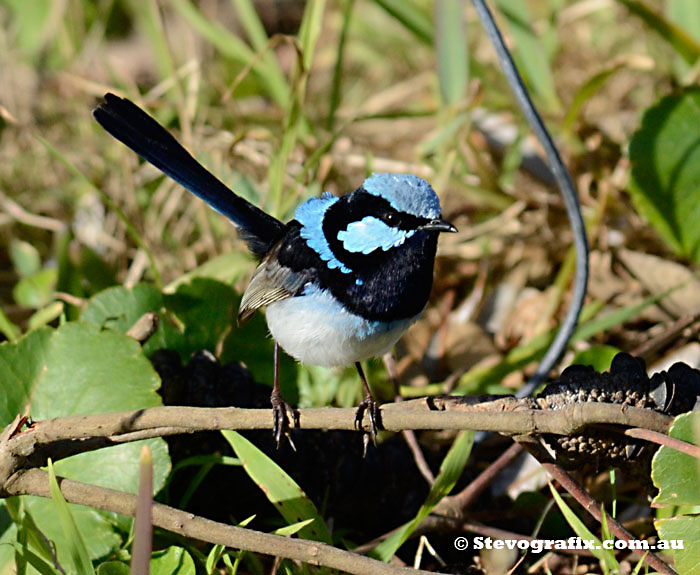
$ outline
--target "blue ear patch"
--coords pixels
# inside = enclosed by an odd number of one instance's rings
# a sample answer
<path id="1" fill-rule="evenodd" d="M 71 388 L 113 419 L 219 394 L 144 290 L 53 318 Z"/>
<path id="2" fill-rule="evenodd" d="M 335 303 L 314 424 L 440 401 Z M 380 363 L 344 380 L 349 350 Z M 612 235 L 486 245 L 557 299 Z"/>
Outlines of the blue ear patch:
<path id="1" fill-rule="evenodd" d="M 389 226 L 381 220 L 372 216 L 366 216 L 362 220 L 350 223 L 346 230 L 338 232 L 338 238 L 343 244 L 344 249 L 349 252 L 367 254 L 380 248 L 385 251 L 401 245 L 414 234 L 416 230 L 403 230 Z"/>
<path id="2" fill-rule="evenodd" d="M 363 187 L 368 193 L 386 199 L 394 209 L 398 211 L 429 219 L 435 219 L 441 217 L 441 207 L 438 197 L 428 182 L 421 178 L 410 174 L 398 174 L 384 173 L 382 174 L 374 174 L 363 182 Z"/>
<path id="3" fill-rule="evenodd" d="M 319 198 L 311 198 L 299 206 L 295 213 L 294 219 L 302 225 L 300 233 L 301 237 L 305 239 L 309 247 L 315 251 L 324 262 L 325 260 L 330 269 L 337 269 L 347 274 L 353 271 L 335 257 L 324 235 L 322 227 L 325 213 L 331 205 L 338 201 L 338 198 L 329 193 L 325 193 Z"/>

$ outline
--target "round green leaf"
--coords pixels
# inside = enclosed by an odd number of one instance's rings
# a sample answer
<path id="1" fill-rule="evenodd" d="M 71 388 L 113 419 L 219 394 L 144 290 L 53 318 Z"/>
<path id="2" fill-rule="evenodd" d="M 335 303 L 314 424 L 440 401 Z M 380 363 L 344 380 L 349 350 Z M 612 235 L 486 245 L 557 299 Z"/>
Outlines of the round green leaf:
<path id="1" fill-rule="evenodd" d="M 125 335 L 87 323 L 71 322 L 56 329 L 44 328 L 30 333 L 15 343 L 0 344 L 0 379 L 4 384 L 0 389 L 0 416 L 5 426 L 19 413 L 29 412 L 37 420 L 74 415 L 125 411 L 162 405 L 156 390 L 161 382 L 137 342 Z M 79 455 L 57 462 L 55 467 L 58 475 L 132 493 L 137 491 L 140 444 L 125 444 Z M 88 508 L 71 506 L 80 532 L 85 537 L 91 558 L 103 556 L 121 543 L 121 537 L 115 532 L 111 518 L 105 514 Z M 26 504 L 41 530 L 57 544 L 59 558 L 63 552 L 63 534 L 51 501 L 38 498 L 27 498 Z M 166 443 L 160 439 L 148 440 L 154 459 L 154 487 L 156 491 L 162 487 L 170 467 Z"/>
<path id="2" fill-rule="evenodd" d="M 700 505 L 700 461 L 693 457 L 669 447 L 662 446 L 655 455 L 652 462 L 652 479 L 659 492 L 654 501 L 654 505 Z M 690 412 L 678 416 L 671 427 L 669 434 L 673 437 L 700 446 L 700 412 Z"/>
<path id="3" fill-rule="evenodd" d="M 655 521 L 655 525 L 660 536 L 664 541 L 671 542 L 671 549 L 674 557 L 676 570 L 684 575 L 700 575 L 700 517 L 694 516 L 683 516 L 665 519 Z"/>
<path id="4" fill-rule="evenodd" d="M 19 276 L 26 277 L 39 271 L 41 267 L 41 259 L 38 251 L 34 246 L 27 242 L 20 240 L 13 239 L 10 244 L 9 252 L 13 265 Z"/>
<path id="5" fill-rule="evenodd" d="M 46 268 L 22 278 L 13 288 L 13 297 L 19 305 L 30 308 L 38 308 L 46 304 L 50 301 L 55 288 L 57 276 L 57 270 L 54 268 Z"/>
<path id="6" fill-rule="evenodd" d="M 645 216 L 663 238 L 677 253 L 700 262 L 700 228 L 697 224 L 700 214 L 700 89 L 691 89 L 679 94 L 666 97 L 644 114 L 641 128 L 634 135 L 630 144 L 629 152 L 632 169 L 630 187 L 632 198 L 639 212 Z"/>
<path id="7" fill-rule="evenodd" d="M 120 561 L 107 561 L 97 566 L 96 571 L 96 575 L 130 575 L 130 569 L 128 565 Z"/>
<path id="8" fill-rule="evenodd" d="M 144 346 L 144 352 L 148 355 L 159 349 L 165 348 L 178 351 L 185 361 L 193 352 L 206 349 L 214 352 L 223 336 L 234 322 L 234 313 L 238 299 L 230 286 L 209 278 L 196 278 L 188 283 L 180 284 L 174 293 L 164 295 L 153 286 L 146 284 L 138 284 L 132 288 L 114 287 L 103 291 L 92 298 L 81 319 L 99 326 L 106 326 L 124 333 L 146 312 L 158 312 L 161 321 L 156 333 L 151 336 Z"/>
<path id="9" fill-rule="evenodd" d="M 186 550 L 180 547 L 172 546 L 164 550 L 153 552 L 151 560 L 150 569 L 151 575 L 195 575 L 196 571 L 193 559 Z"/>

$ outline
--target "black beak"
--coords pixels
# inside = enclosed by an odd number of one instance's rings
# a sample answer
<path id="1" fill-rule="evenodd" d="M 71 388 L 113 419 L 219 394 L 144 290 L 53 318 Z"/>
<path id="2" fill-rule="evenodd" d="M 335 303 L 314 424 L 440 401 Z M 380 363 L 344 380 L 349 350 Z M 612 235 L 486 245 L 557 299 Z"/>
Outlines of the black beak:
<path id="1" fill-rule="evenodd" d="M 449 222 L 445 220 L 437 218 L 439 219 L 434 219 L 423 225 L 420 229 L 441 232 L 458 232 L 457 228 Z"/>

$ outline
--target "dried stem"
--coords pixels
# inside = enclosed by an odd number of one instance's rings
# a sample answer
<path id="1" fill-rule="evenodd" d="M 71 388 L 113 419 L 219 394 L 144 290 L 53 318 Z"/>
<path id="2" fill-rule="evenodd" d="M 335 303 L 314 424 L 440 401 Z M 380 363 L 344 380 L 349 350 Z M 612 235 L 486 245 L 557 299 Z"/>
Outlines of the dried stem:
<path id="1" fill-rule="evenodd" d="M 49 492 L 47 475 L 38 468 L 50 457 L 55 460 L 99 448 L 148 438 L 210 430 L 235 429 L 272 429 L 272 415 L 268 409 L 157 407 L 129 412 L 68 417 L 37 422 L 21 432 L 24 419 L 19 417 L 0 434 L 0 497 L 29 494 L 47 497 Z M 425 429 L 439 430 L 454 429 L 490 430 L 512 435 L 567 434 L 578 433 L 587 426 L 601 424 L 650 429 L 659 432 L 666 432 L 673 418 L 650 410 L 598 403 L 582 403 L 556 410 L 546 411 L 532 408 L 528 400 L 486 396 L 478 398 L 446 397 L 406 401 L 382 406 L 382 420 L 386 430 Z M 209 542 L 334 568 L 351 573 L 386 575 L 424 572 L 386 564 L 320 543 L 276 536 L 218 523 L 162 505 L 154 505 L 152 523 L 170 531 Z M 136 505 L 136 497 L 115 491 L 64 479 L 60 486 L 68 501 L 133 516 Z M 300 424 L 303 429 L 353 430 L 356 410 L 332 408 L 300 409 Z M 512 447 L 466 491 L 454 499 L 462 506 L 468 503 L 516 451 Z M 671 568 L 651 554 L 646 560 L 656 569 L 671 574 Z M 615 535 L 631 538 L 616 522 L 608 520 Z M 594 514 L 598 507 L 591 499 L 587 509 Z"/>

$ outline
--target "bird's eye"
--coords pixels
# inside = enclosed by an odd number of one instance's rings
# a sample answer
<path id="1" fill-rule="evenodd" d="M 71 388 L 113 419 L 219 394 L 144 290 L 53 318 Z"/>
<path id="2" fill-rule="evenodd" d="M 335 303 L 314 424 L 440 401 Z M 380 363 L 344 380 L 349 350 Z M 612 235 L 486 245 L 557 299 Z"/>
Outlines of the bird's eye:
<path id="1" fill-rule="evenodd" d="M 392 226 L 396 226 L 399 224 L 400 220 L 399 216 L 394 212 L 385 212 L 381 217 L 382 221 L 386 223 L 387 225 Z"/>

